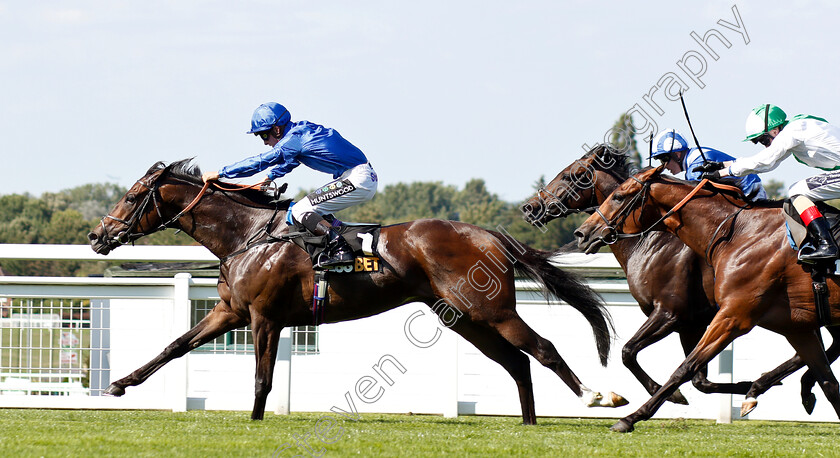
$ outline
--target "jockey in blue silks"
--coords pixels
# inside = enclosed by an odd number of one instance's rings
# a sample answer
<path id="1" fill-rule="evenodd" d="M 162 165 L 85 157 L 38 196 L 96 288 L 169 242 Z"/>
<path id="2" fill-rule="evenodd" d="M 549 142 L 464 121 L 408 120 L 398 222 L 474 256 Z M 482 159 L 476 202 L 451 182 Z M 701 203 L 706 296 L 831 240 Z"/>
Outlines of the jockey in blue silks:
<path id="1" fill-rule="evenodd" d="M 685 180 L 700 181 L 702 172 L 693 170 L 704 163 L 703 154 L 707 161 L 729 161 L 735 158 L 718 150 L 702 146 L 702 155 L 698 148 L 690 148 L 682 135 L 673 129 L 666 129 L 655 138 L 651 154 L 651 159 L 657 159 L 665 163 L 667 169 L 675 175 L 685 170 Z M 731 178 L 732 184 L 741 188 L 745 196 L 751 201 L 764 200 L 768 198 L 759 177 L 753 173 L 743 177 Z"/>
<path id="2" fill-rule="evenodd" d="M 292 218 L 316 235 L 328 235 L 328 244 L 325 250 L 326 257 L 322 257 L 317 267 L 324 267 L 352 263 L 354 259 L 352 250 L 340 234 L 340 228 L 326 221 L 323 216 L 371 200 L 377 191 L 378 178 L 363 152 L 341 136 L 336 130 L 307 121 L 292 122 L 289 111 L 282 105 L 272 102 L 261 105 L 254 111 L 251 122 L 251 129 L 247 132 L 259 137 L 271 150 L 224 167 L 220 171 L 203 173 L 204 182 L 220 178 L 235 178 L 253 175 L 269 168 L 267 179 L 272 180 L 285 176 L 300 164 L 332 175 L 333 180 L 317 189 L 291 207 Z"/>

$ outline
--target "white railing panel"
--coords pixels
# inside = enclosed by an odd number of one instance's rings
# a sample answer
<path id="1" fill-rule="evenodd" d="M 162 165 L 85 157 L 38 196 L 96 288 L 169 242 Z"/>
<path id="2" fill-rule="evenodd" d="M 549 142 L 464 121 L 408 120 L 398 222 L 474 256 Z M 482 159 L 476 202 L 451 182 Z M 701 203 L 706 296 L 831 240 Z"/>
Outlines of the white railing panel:
<path id="1" fill-rule="evenodd" d="M 88 245 L 32 244 L 0 244 L 0 259 L 17 260 L 29 260 L 42 259 L 47 260 L 122 261 L 129 262 L 158 261 L 197 262 L 218 261 L 218 258 L 203 246 L 161 246 L 147 245 L 133 246 L 129 245 L 116 248 L 106 256 L 95 253 Z"/>
<path id="2" fill-rule="evenodd" d="M 90 278 L 0 277 L 0 347 L 8 356 L 0 355 L 0 407 L 154 409 L 181 410 L 189 408 L 250 410 L 252 405 L 254 356 L 237 351 L 197 352 L 168 365 L 140 387 L 129 387 L 123 398 L 97 396 L 108 383 L 122 377 L 154 357 L 190 326 L 191 300 L 217 302 L 216 279 L 183 278 Z M 321 353 L 291 357 L 290 339 L 285 337 L 275 373 L 274 389 L 267 408 L 281 413 L 303 410 L 328 411 L 332 406 L 344 407 L 346 392 L 356 397 L 356 384 L 374 379 L 385 390 L 382 399 L 373 403 L 356 401 L 360 412 L 425 412 L 449 415 L 475 413 L 519 415 L 518 401 L 509 375 L 445 327 L 439 342 L 423 349 L 405 335 L 405 323 L 415 311 L 428 309 L 415 304 L 368 319 L 319 327 Z M 616 391 L 628 397 L 632 404 L 619 410 L 584 409 L 555 375 L 532 361 L 538 415 L 621 416 L 630 413 L 650 397 L 621 363 L 621 347 L 645 319 L 629 292 L 619 265 L 611 254 L 572 255 L 555 258 L 560 267 L 587 276 L 590 286 L 603 296 L 616 323 L 617 334 L 608 368 L 599 367 L 588 323 L 566 304 L 548 304 L 537 294 L 539 285 L 527 280 L 516 281 L 520 315 L 538 332 L 549 339 L 591 389 Z M 123 246 L 107 257 L 98 256 L 86 246 L 0 245 L 0 259 L 49 259 L 147 261 L 211 261 L 217 259 L 202 247 Z M 710 364 L 710 379 L 718 381 L 753 379 L 794 353 L 782 338 L 766 331 L 757 330 L 736 341 L 731 354 Z M 813 416 L 805 416 L 798 401 L 798 374 L 762 397 L 752 419 L 838 421 L 819 389 L 814 389 L 819 402 Z M 29 310 L 11 310 L 9 302 L 26 298 L 89 301 L 90 316 L 82 320 L 80 346 L 62 348 L 57 338 L 37 340 L 45 330 L 66 331 L 62 306 L 35 306 Z M 727 405 L 737 408 L 744 396 L 703 395 L 687 384 L 681 388 L 692 404 L 678 407 L 667 403 L 656 416 L 728 420 Z M 43 353 L 22 365 L 19 361 L 44 347 L 50 352 L 85 351 L 87 378 L 76 374 L 61 380 L 40 376 Z M 684 358 L 679 340 L 675 334 L 639 354 L 640 364 L 661 384 Z M 391 386 L 373 367 L 386 355 L 399 361 L 407 372 L 396 372 L 390 364 Z M 434 336 L 435 317 L 414 321 L 419 340 Z M 57 395 L 23 395 L 38 386 Z M 13 346 L 33 352 L 10 357 Z M 21 341 L 21 328 L 29 331 Z M 12 369 L 28 368 L 29 374 Z"/>

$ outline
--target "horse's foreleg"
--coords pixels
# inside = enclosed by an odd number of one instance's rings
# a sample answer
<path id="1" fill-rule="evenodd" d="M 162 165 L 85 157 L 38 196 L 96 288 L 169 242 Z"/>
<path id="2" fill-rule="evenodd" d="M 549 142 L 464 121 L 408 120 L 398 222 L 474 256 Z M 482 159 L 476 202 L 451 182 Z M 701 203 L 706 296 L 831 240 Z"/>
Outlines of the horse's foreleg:
<path id="1" fill-rule="evenodd" d="M 463 316 L 450 328 L 472 344 L 487 357 L 501 365 L 511 376 L 515 381 L 519 395 L 524 425 L 536 425 L 536 419 L 533 390 L 530 371 L 530 362 L 527 356 L 499 335 L 493 328 L 481 326 L 472 321 L 467 316 Z"/>
<path id="2" fill-rule="evenodd" d="M 839 419 L 840 417 L 840 386 L 830 367 L 828 358 L 824 350 L 818 331 L 812 331 L 803 333 L 787 335 L 788 342 L 793 346 L 797 353 L 806 363 L 820 385 L 826 397 L 834 408 Z"/>
<path id="3" fill-rule="evenodd" d="M 745 394 L 754 383 L 750 381 L 746 381 L 734 383 L 721 383 L 708 380 L 708 367 L 706 364 L 698 370 L 691 380 L 693 386 L 699 391 L 706 394 L 715 393 Z M 701 323 L 697 322 L 692 325 L 688 326 L 681 330 L 679 334 L 684 351 L 686 355 L 690 354 L 702 337 L 706 329 L 706 323 Z"/>
<path id="4" fill-rule="evenodd" d="M 611 427 L 611 430 L 618 432 L 628 432 L 633 431 L 635 423 L 651 418 L 658 409 L 679 386 L 691 379 L 696 373 L 737 337 L 748 332 L 754 325 L 745 318 L 741 320 L 732 316 L 725 316 L 722 309 L 715 317 L 698 344 L 657 393 L 653 395 L 650 399 L 635 412 L 622 419 Z"/>
<path id="5" fill-rule="evenodd" d="M 158 356 L 129 375 L 112 383 L 102 394 L 113 396 L 123 396 L 126 387 L 139 385 L 171 360 L 175 359 L 229 331 L 246 325 L 247 321 L 229 311 L 227 303 L 219 302 L 198 324 L 169 345 Z"/>
<path id="6" fill-rule="evenodd" d="M 579 379 L 563 359 L 552 343 L 539 335 L 524 322 L 518 315 L 514 316 L 504 321 L 493 324 L 501 336 L 517 348 L 529 354 L 546 367 L 556 373 L 581 400 L 586 405 L 590 407 L 618 407 L 628 404 L 627 400 L 620 395 L 610 392 L 605 396 L 598 392 L 594 392 L 583 385 Z"/>
<path id="7" fill-rule="evenodd" d="M 657 306 L 649 316 L 645 322 L 627 342 L 622 349 L 622 362 L 645 388 L 651 396 L 662 387 L 648 375 L 638 363 L 637 358 L 639 352 L 674 332 L 676 328 L 677 320 L 673 313 L 667 313 Z M 678 389 L 668 400 L 672 402 L 687 405 L 688 402 Z"/>
<path id="8" fill-rule="evenodd" d="M 267 397 L 272 388 L 273 373 L 279 340 L 282 327 L 260 316 L 254 316 L 251 323 L 256 361 L 255 386 L 255 399 L 251 417 L 252 420 L 263 420 Z"/>

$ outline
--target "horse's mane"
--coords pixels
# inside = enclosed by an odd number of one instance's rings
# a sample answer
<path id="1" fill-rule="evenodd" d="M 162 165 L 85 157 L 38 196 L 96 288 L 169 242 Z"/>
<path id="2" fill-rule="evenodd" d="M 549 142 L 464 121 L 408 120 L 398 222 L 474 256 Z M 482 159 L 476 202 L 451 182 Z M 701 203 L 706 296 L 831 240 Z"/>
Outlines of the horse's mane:
<path id="1" fill-rule="evenodd" d="M 194 158 L 188 158 L 183 160 L 175 161 L 168 165 L 161 161 L 155 162 L 146 173 L 149 175 L 157 172 L 163 170 L 162 177 L 165 176 L 190 183 L 200 187 L 205 185 L 201 177 L 202 173 L 200 167 L 194 163 Z M 244 189 L 235 191 L 220 191 L 241 196 L 256 205 L 273 208 L 279 205 L 281 209 L 287 208 L 292 199 L 276 199 L 273 193 L 261 191 L 257 189 Z"/>
<path id="2" fill-rule="evenodd" d="M 625 181 L 632 176 L 651 169 L 651 166 L 645 166 L 640 169 L 634 164 L 629 161 L 629 156 L 610 144 L 598 144 L 582 157 L 587 158 L 594 156 L 600 156 L 602 159 L 593 161 L 596 168 L 611 174 L 618 179 Z M 770 199 L 751 201 L 747 201 L 742 194 L 735 192 L 712 187 L 711 185 L 706 185 L 707 189 L 736 198 L 754 207 L 763 208 L 782 208 L 785 199 L 779 200 Z M 662 180 L 686 185 L 692 187 L 697 185 L 697 181 L 690 181 L 681 179 L 674 176 L 665 176 L 660 174 L 659 176 Z M 612 164 L 609 168 L 603 164 Z M 615 161 L 609 161 L 611 156 Z"/>
<path id="3" fill-rule="evenodd" d="M 639 172 L 639 168 L 629 161 L 629 155 L 619 150 L 611 144 L 602 143 L 595 146 L 588 152 L 584 154 L 583 159 L 595 156 L 601 158 L 593 162 L 596 168 L 611 174 L 622 181 Z M 608 167 L 604 164 L 612 164 Z"/>

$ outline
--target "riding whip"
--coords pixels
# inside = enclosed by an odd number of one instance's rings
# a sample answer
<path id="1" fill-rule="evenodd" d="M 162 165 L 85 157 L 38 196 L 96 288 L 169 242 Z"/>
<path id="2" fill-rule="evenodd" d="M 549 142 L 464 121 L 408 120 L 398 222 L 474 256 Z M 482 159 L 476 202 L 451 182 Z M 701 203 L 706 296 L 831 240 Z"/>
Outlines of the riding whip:
<path id="1" fill-rule="evenodd" d="M 690 120 L 685 103 L 683 97 L 681 89 L 679 93 L 681 103 L 683 108 L 686 119 L 696 145 L 702 157 L 704 162 L 708 162 L 708 161 L 704 154 L 695 134 L 692 126 Z"/>

